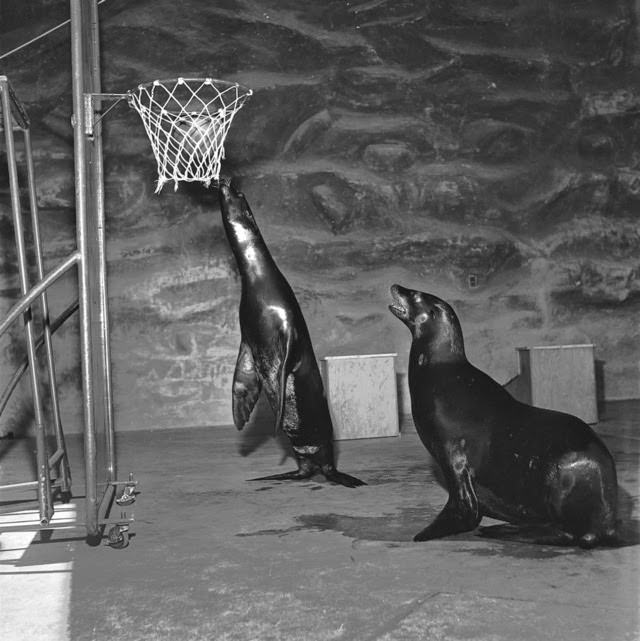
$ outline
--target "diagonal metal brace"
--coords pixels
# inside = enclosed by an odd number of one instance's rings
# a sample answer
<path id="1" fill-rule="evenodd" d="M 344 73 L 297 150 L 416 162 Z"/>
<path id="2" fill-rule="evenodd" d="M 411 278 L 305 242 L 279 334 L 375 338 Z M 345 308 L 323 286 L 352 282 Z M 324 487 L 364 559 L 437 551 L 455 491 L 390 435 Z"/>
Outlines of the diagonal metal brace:
<path id="1" fill-rule="evenodd" d="M 130 93 L 83 93 L 84 105 L 84 118 L 85 128 L 84 132 L 86 136 L 92 137 L 94 133 L 94 128 L 112 109 L 116 107 L 119 102 L 130 97 Z M 93 101 L 97 101 L 99 105 L 101 100 L 109 100 L 116 101 L 110 107 L 100 114 L 98 118 L 94 118 L 96 114 Z"/>

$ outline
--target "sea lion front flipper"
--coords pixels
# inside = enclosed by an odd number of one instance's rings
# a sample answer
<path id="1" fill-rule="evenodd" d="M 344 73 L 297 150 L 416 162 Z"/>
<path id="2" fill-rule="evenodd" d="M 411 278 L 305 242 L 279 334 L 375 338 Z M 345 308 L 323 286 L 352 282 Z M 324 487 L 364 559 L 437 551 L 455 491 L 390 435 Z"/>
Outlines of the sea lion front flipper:
<path id="1" fill-rule="evenodd" d="M 256 404 L 261 392 L 262 384 L 256 370 L 252 353 L 247 343 L 242 340 L 240 347 L 234 377 L 232 388 L 232 406 L 234 423 L 238 430 L 241 430 L 249 419 L 252 412 Z"/>
<path id="2" fill-rule="evenodd" d="M 414 541 L 424 541 L 473 530 L 479 523 L 482 518 L 479 509 L 479 505 L 470 471 L 466 463 L 466 455 L 464 459 L 464 465 L 460 471 L 452 473 L 453 479 L 449 484 L 450 491 L 449 498 L 445 506 L 432 523 L 414 536 Z"/>

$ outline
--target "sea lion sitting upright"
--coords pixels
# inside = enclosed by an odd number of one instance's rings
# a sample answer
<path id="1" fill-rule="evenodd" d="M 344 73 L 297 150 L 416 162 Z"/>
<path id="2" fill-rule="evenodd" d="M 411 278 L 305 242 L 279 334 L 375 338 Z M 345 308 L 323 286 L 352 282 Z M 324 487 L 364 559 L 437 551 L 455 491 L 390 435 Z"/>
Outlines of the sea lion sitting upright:
<path id="1" fill-rule="evenodd" d="M 291 287 L 276 265 L 259 230 L 245 196 L 237 192 L 228 183 L 220 182 L 219 197 L 224 227 L 241 275 L 242 290 L 239 310 L 241 341 L 232 388 L 234 424 L 241 430 L 249 418 L 263 388 L 276 417 L 276 430 L 282 429 L 290 440 L 298 466 L 298 470 L 252 480 L 302 480 L 320 472 L 330 481 L 349 487 L 364 485 L 361 480 L 337 470 L 334 463 L 333 428 L 323 385 L 306 323 Z"/>
<path id="2" fill-rule="evenodd" d="M 442 469 L 449 496 L 447 503 L 436 519 L 413 538 L 419 542 L 475 529 L 483 515 L 545 532 L 538 542 L 569 545 L 576 544 L 586 548 L 615 541 L 617 482 L 614 460 L 606 447 L 591 428 L 575 416 L 518 402 L 498 383 L 470 363 L 466 358 L 460 324 L 451 306 L 433 295 L 395 285 L 390 289 L 394 302 L 388 309 L 410 329 L 413 338 L 409 358 L 409 383 L 414 423 L 421 440 Z"/>

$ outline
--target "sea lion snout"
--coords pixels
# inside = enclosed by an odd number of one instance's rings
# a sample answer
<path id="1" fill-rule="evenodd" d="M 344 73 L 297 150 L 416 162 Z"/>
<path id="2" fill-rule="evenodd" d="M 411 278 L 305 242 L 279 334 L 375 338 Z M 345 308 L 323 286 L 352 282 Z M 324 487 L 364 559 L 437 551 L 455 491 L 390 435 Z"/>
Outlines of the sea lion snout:
<path id="1" fill-rule="evenodd" d="M 388 307 L 392 314 L 393 314 L 402 321 L 406 323 L 409 319 L 408 296 L 409 290 L 399 285 L 395 284 L 389 289 L 394 302 L 390 305 Z"/>
<path id="2" fill-rule="evenodd" d="M 221 178 L 218 185 L 219 193 L 220 197 L 228 201 L 246 201 L 245 197 L 242 191 L 238 189 L 232 178 Z"/>
<path id="3" fill-rule="evenodd" d="M 223 218 L 231 222 L 237 222 L 245 225 L 249 224 L 252 228 L 256 226 L 247 201 L 243 193 L 234 186 L 231 179 L 221 180 L 218 187 L 220 207 L 223 215 Z"/>
<path id="4" fill-rule="evenodd" d="M 218 187 L 219 193 L 219 198 L 221 202 L 227 203 L 231 200 L 233 196 L 233 192 L 231 186 L 231 182 L 229 178 L 225 180 L 221 180 Z"/>
<path id="5" fill-rule="evenodd" d="M 458 319 L 454 311 L 445 301 L 431 294 L 406 288 L 396 284 L 390 289 L 394 302 L 388 309 L 407 326 L 415 339 L 419 338 L 432 342 L 434 346 L 440 345 L 453 353 L 463 353 L 463 341 Z"/>
<path id="6" fill-rule="evenodd" d="M 429 319 L 432 306 L 430 300 L 432 297 L 425 293 L 410 289 L 394 284 L 390 290 L 394 303 L 389 306 L 389 310 L 412 330 Z"/>

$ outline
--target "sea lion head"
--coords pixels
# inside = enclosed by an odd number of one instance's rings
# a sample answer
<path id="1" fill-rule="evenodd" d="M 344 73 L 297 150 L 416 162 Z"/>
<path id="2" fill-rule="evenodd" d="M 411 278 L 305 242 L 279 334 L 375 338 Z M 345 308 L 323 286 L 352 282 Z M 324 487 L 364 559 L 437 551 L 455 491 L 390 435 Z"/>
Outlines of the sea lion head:
<path id="1" fill-rule="evenodd" d="M 464 355 L 463 337 L 459 321 L 452 307 L 442 299 L 430 294 L 410 289 L 394 284 L 390 290 L 394 302 L 389 306 L 389 310 L 407 326 L 411 332 L 414 339 L 426 343 L 432 353 Z"/>
<path id="2" fill-rule="evenodd" d="M 221 179 L 219 185 L 219 201 L 224 222 L 230 224 L 235 231 L 237 236 L 241 238 L 245 235 L 241 232 L 247 232 L 259 233 L 259 231 L 250 207 L 244 194 L 233 186 L 231 180 Z"/>

